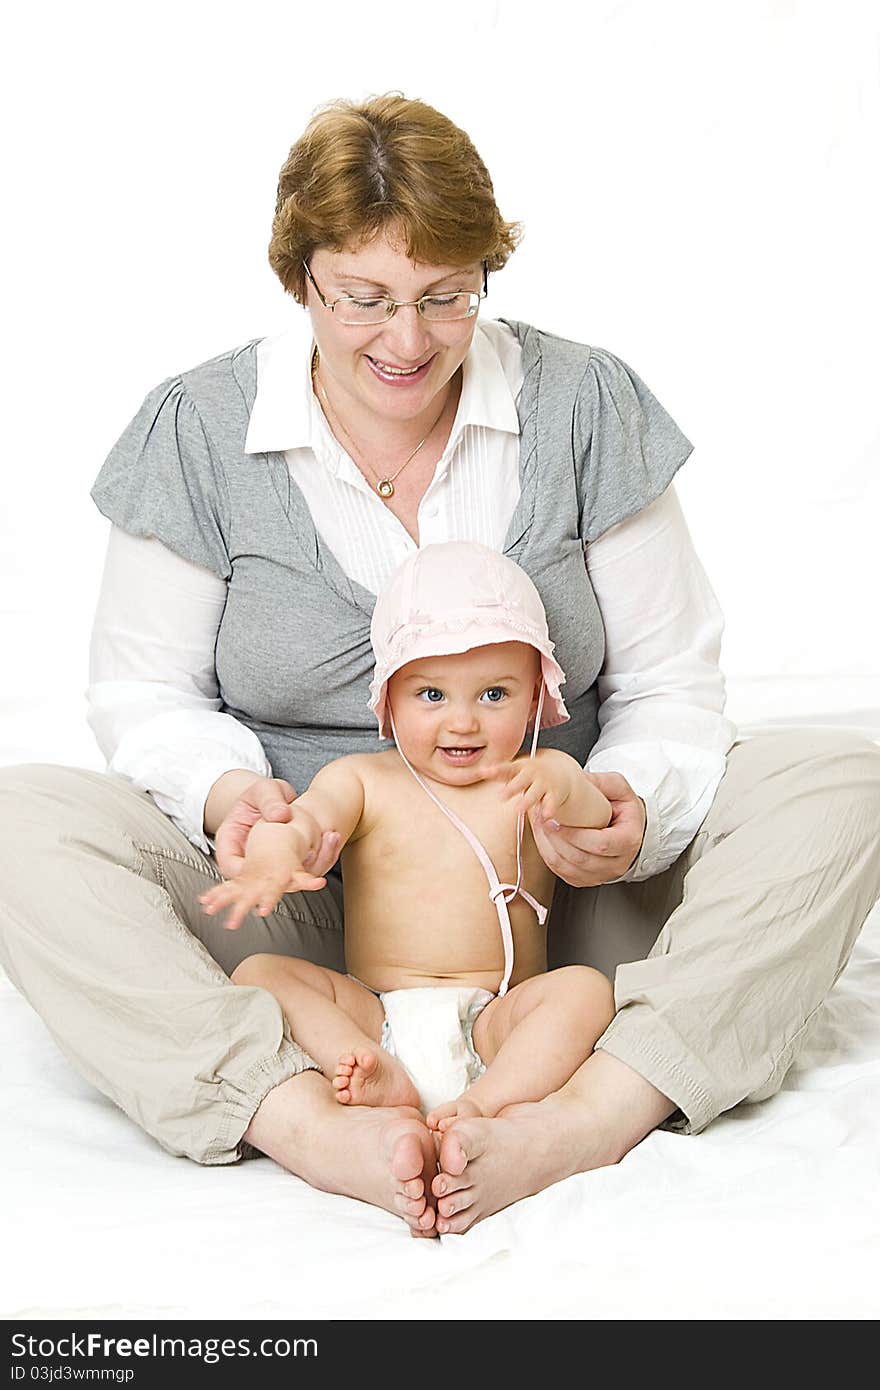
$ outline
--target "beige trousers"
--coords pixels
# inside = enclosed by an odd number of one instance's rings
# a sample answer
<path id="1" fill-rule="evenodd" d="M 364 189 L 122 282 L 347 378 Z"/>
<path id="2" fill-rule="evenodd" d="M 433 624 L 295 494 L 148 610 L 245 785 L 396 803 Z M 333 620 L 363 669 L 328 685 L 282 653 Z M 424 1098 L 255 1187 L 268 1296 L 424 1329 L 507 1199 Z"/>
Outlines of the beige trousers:
<path id="1" fill-rule="evenodd" d="M 241 959 L 257 951 L 293 954 L 344 971 L 340 883 L 334 875 L 323 892 L 287 895 L 273 914 L 230 932 L 202 913 L 196 896 L 219 877 L 215 862 L 198 851 L 150 800 L 118 776 L 51 765 L 0 768 L 0 962 L 76 1069 L 170 1152 L 207 1164 L 230 1163 L 242 1156 L 242 1135 L 267 1091 L 314 1063 L 295 1043 L 276 1000 L 263 989 L 234 986 L 227 976 Z M 645 1076 L 680 1108 L 666 1126 L 694 1133 L 735 1103 L 766 1098 L 778 1089 L 812 1018 L 845 965 L 860 928 L 880 891 L 880 748 L 852 734 L 800 731 L 752 739 L 735 746 L 713 805 L 692 845 L 668 871 L 642 883 L 575 890 L 560 883 L 550 920 L 551 965 L 587 961 L 614 977 L 617 1015 L 598 1044 Z"/>

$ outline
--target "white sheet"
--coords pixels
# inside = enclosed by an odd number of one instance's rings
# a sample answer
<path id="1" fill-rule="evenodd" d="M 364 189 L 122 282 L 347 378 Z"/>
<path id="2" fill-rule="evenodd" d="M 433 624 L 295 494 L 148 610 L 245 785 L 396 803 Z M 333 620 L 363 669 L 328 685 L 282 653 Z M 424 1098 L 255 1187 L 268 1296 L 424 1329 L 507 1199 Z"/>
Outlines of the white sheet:
<path id="1" fill-rule="evenodd" d="M 0 1061 L 4 1206 L 1 1317 L 405 1318 L 660 1319 L 782 1318 L 869 1319 L 880 1315 L 880 907 L 870 916 L 847 969 L 817 1019 L 809 1043 L 778 1096 L 760 1105 L 738 1107 L 695 1138 L 654 1132 L 619 1165 L 570 1179 L 485 1221 L 465 1235 L 415 1241 L 399 1219 L 351 1199 L 320 1193 L 266 1159 L 208 1169 L 168 1155 L 72 1070 L 35 1014 L 6 981 L 0 981 Z"/>

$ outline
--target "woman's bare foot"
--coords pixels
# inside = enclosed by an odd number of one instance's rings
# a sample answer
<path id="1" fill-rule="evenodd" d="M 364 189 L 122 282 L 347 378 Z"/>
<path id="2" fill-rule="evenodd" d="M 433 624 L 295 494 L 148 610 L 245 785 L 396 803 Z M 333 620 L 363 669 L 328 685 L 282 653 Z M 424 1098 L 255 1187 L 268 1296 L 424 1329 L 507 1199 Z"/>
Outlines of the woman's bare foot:
<path id="1" fill-rule="evenodd" d="M 343 1104 L 359 1105 L 376 1107 L 405 1106 L 420 1108 L 421 1098 L 409 1075 L 397 1060 L 381 1050 L 359 1049 L 339 1057 L 332 1083 L 336 1100 Z"/>
<path id="2" fill-rule="evenodd" d="M 477 1102 L 469 1098 L 468 1094 L 464 1093 L 456 1099 L 439 1105 L 426 1115 L 426 1124 L 430 1130 L 442 1132 L 449 1128 L 456 1119 L 479 1117 L 484 1114 Z"/>
<path id="3" fill-rule="evenodd" d="M 455 1120 L 440 1140 L 440 1169 L 431 1186 L 437 1202 L 437 1233 L 463 1233 L 481 1219 L 574 1174 L 616 1163 L 675 1110 L 675 1105 L 634 1070 L 601 1049 L 593 1054 L 560 1091 L 537 1103 L 509 1105 L 493 1119 L 480 1118 Z"/>
<path id="4" fill-rule="evenodd" d="M 249 1143 L 315 1188 L 356 1198 L 402 1217 L 415 1237 L 435 1237 L 435 1202 L 430 1184 L 437 1171 L 436 1143 L 417 1110 L 406 1107 L 380 1109 L 338 1106 L 326 1078 L 312 1069 L 282 1083 L 267 1094 L 243 1136 Z"/>
<path id="5" fill-rule="evenodd" d="M 509 1106 L 497 1117 L 456 1120 L 442 1135 L 440 1146 L 440 1171 L 431 1185 L 437 1201 L 436 1229 L 440 1235 L 463 1233 L 479 1220 L 580 1170 L 617 1160 L 586 1155 L 574 1137 L 582 1118 L 579 1107 L 556 1094 L 541 1102 Z"/>

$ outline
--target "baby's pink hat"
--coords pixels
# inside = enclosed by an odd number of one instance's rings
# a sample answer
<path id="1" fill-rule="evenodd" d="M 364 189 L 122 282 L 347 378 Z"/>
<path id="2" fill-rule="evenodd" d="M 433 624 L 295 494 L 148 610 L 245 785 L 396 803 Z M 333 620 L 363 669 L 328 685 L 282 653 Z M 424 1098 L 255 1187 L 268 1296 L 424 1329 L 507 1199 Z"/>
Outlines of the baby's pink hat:
<path id="1" fill-rule="evenodd" d="M 428 545 L 414 552 L 396 569 L 378 595 L 371 624 L 371 639 L 376 663 L 368 702 L 379 723 L 379 738 L 390 738 L 386 690 L 390 675 L 417 658 L 461 653 L 480 646 L 511 641 L 528 643 L 539 651 L 545 690 L 540 727 L 554 727 L 570 719 L 559 690 L 566 677 L 553 655 L 543 603 L 535 586 L 524 570 L 506 556 L 475 542 L 448 542 Z"/>

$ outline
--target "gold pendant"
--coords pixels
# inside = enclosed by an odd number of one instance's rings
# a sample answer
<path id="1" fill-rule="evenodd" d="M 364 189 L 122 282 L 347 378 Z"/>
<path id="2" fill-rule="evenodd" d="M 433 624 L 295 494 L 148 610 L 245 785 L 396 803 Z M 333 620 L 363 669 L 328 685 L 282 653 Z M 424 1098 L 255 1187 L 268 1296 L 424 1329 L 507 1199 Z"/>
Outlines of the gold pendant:
<path id="1" fill-rule="evenodd" d="M 394 495 L 394 487 L 392 482 L 386 479 L 379 482 L 376 488 L 378 494 L 383 498 L 387 499 Z"/>

